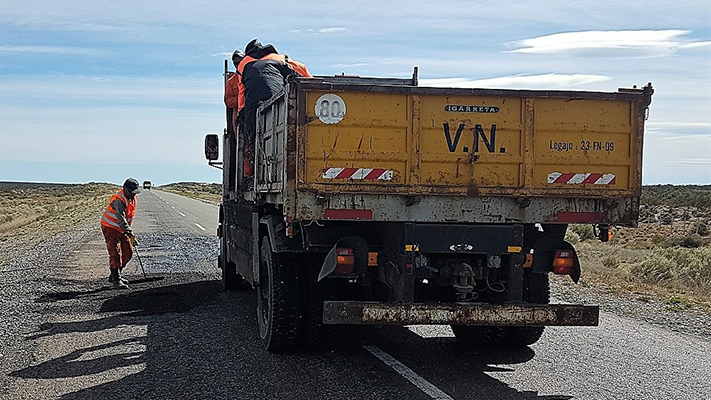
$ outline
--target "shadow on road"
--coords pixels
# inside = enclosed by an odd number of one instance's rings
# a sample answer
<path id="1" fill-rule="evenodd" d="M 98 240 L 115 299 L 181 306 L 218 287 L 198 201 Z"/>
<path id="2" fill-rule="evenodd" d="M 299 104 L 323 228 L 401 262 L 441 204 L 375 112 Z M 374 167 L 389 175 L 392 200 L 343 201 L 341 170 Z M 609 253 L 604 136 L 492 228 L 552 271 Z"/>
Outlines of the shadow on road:
<path id="1" fill-rule="evenodd" d="M 254 291 L 223 292 L 218 281 L 199 281 L 190 283 L 162 286 L 124 292 L 108 298 L 88 300 L 100 301 L 98 318 L 86 321 L 47 323 L 26 339 L 31 340 L 77 332 L 95 332 L 98 336 L 104 331 L 123 326 L 140 325 L 147 327 L 147 335 L 74 350 L 68 354 L 12 373 L 14 377 L 48 379 L 90 376 L 122 367 L 134 368 L 135 372 L 119 379 L 104 379 L 100 384 L 64 395 L 62 399 L 92 399 L 109 397 L 114 399 L 197 398 L 270 399 L 429 399 L 431 398 L 363 348 L 363 342 L 377 345 L 457 400 L 475 398 L 569 400 L 570 396 L 540 396 L 534 392 L 520 392 L 486 373 L 506 371 L 515 374 L 517 365 L 534 358 L 533 350 L 470 349 L 461 347 L 453 338 L 423 338 L 404 328 L 341 327 L 337 330 L 338 340 L 332 347 L 320 349 L 304 349 L 282 354 L 273 354 L 262 350 L 257 336 Z M 80 297 L 80 292 L 63 295 L 54 294 L 54 299 L 72 299 Z M 108 354 L 91 358 L 95 353 Z"/>

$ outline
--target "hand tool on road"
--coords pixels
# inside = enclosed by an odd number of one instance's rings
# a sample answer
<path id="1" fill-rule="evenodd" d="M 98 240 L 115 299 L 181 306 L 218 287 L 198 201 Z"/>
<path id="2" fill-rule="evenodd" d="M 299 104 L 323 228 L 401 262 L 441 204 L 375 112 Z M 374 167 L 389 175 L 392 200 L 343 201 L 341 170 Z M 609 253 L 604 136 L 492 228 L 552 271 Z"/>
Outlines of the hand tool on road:
<path id="1" fill-rule="evenodd" d="M 149 282 L 156 281 L 164 279 L 164 277 L 162 276 L 153 277 L 149 278 L 147 277 L 145 271 L 140 255 L 136 246 L 133 247 L 134 252 L 136 255 L 144 277 L 144 278 L 145 279 L 128 282 L 134 284 L 134 283 Z"/>
<path id="2" fill-rule="evenodd" d="M 134 252 L 136 255 L 144 277 L 147 281 L 147 278 L 144 267 L 143 266 L 141 258 L 137 248 L 134 246 L 133 248 Z"/>

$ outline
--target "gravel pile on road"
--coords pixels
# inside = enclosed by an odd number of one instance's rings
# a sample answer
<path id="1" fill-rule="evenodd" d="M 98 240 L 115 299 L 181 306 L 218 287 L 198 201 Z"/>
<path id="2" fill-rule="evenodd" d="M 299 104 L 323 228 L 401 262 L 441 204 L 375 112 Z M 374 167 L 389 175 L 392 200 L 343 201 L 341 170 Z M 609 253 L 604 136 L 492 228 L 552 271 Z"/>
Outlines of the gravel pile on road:
<path id="1" fill-rule="evenodd" d="M 76 387 L 62 388 L 61 380 L 50 385 L 54 375 L 66 379 L 91 373 L 93 364 L 78 362 L 71 357 L 84 357 L 69 347 L 38 351 L 37 346 L 71 334 L 70 344 L 99 353 L 123 350 L 128 352 L 141 343 L 120 337 L 121 331 L 136 331 L 128 335 L 141 336 L 140 329 L 159 318 L 174 319 L 173 315 L 210 302 L 213 297 L 221 295 L 216 259 L 219 248 L 217 238 L 160 233 L 142 235 L 139 250 L 148 270 L 149 281 L 144 280 L 136 258 L 124 269 L 125 276 L 133 283 L 128 291 L 111 290 L 107 281 L 108 271 L 103 249 L 99 259 L 76 259 L 83 253 L 96 254 L 95 247 L 103 247 L 103 239 L 96 218 L 92 216 L 69 231 L 37 241 L 30 245 L 24 236 L 10 236 L 0 244 L 0 277 L 3 287 L 0 303 L 0 367 L 0 398 L 15 398 L 18 394 L 17 377 L 37 380 L 29 385 L 33 390 L 23 394 L 21 398 L 44 398 L 56 396 L 44 391 L 48 388 L 71 393 Z M 82 332 L 106 331 L 95 338 L 117 336 L 114 340 L 115 346 L 95 345 L 81 341 L 87 338 Z M 121 380 L 118 376 L 104 379 L 108 381 Z M 158 282 L 149 279 L 157 276 L 163 277 Z M 103 356 L 110 361 L 111 353 Z M 94 246 L 89 252 L 86 246 Z"/>
<path id="2" fill-rule="evenodd" d="M 43 241 L 30 248 L 16 245 L 21 241 L 11 237 L 0 245 L 0 277 L 3 287 L 0 303 L 0 335 L 3 339 L 0 348 L 0 365 L 5 376 L 11 366 L 26 364 L 26 358 L 31 354 L 29 350 L 17 352 L 12 350 L 23 347 L 23 336 L 29 328 L 42 322 L 44 317 L 39 311 L 34 300 L 46 293 L 56 289 L 58 284 L 76 284 L 80 282 L 60 280 L 53 276 L 55 269 L 64 265 L 71 251 L 65 251 L 86 240 L 96 229 L 96 222 L 91 223 L 87 222 L 76 229 Z"/>

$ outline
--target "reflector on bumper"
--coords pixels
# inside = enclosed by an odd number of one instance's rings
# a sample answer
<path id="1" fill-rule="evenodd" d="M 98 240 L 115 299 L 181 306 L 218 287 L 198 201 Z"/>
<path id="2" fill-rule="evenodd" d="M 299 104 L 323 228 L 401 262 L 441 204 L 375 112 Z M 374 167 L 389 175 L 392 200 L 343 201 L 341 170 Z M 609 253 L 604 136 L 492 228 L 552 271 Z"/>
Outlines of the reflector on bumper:
<path id="1" fill-rule="evenodd" d="M 599 307 L 563 304 L 536 305 L 526 304 L 506 304 L 496 305 L 481 303 L 398 304 L 339 301 L 324 301 L 323 320 L 325 324 L 361 324 L 384 325 L 439 324 L 496 326 L 598 326 Z"/>

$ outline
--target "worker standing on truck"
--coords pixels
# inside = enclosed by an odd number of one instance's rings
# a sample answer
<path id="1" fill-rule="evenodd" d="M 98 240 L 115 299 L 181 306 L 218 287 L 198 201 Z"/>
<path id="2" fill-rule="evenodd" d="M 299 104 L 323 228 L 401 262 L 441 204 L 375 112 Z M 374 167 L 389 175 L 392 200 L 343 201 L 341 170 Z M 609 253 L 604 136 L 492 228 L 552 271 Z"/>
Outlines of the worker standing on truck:
<path id="1" fill-rule="evenodd" d="M 124 183 L 122 189 L 112 196 L 106 209 L 101 218 L 101 227 L 106 243 L 109 256 L 109 267 L 110 271 L 109 282 L 113 283 L 114 287 L 123 289 L 127 288 L 128 281 L 121 277 L 121 271 L 131 259 L 133 254 L 133 247 L 138 242 L 131 228 L 136 209 L 137 195 L 140 191 L 138 180 L 129 177 Z"/>
<path id="2" fill-rule="evenodd" d="M 245 56 L 236 68 L 241 83 L 240 92 L 244 94 L 244 102 L 239 104 L 240 113 L 244 112 L 244 125 L 249 144 L 248 155 L 249 161 L 253 162 L 254 141 L 256 132 L 256 112 L 260 103 L 278 93 L 284 88 L 287 77 L 295 72 L 304 77 L 313 77 L 305 65 L 278 52 L 272 44 L 263 45 L 256 39 L 252 39 L 245 48 Z"/>
<path id="3" fill-rule="evenodd" d="M 236 122 L 238 113 L 244 103 L 244 91 L 240 90 L 241 82 L 241 75 L 238 71 L 229 78 L 226 84 L 224 96 L 225 106 L 232 110 L 232 124 L 233 132 L 237 132 Z M 245 55 L 243 51 L 238 49 L 233 54 L 231 59 L 236 70 Z"/>

